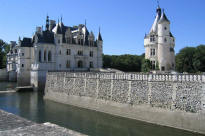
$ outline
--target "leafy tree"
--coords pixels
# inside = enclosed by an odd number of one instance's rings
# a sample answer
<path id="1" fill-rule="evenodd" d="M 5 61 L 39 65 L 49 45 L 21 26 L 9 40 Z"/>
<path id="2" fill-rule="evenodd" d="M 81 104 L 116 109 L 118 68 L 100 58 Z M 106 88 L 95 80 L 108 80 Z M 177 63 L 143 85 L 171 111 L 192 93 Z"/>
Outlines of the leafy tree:
<path id="1" fill-rule="evenodd" d="M 196 47 L 194 56 L 193 57 L 193 65 L 195 69 L 195 71 L 200 72 L 198 71 L 203 72 L 205 72 L 205 45 L 198 45 L 200 46 Z"/>
<path id="2" fill-rule="evenodd" d="M 147 59 L 143 59 L 142 61 L 142 65 L 141 70 L 143 72 L 149 72 L 151 70 L 152 64 L 151 66 L 151 61 Z"/>
<path id="3" fill-rule="evenodd" d="M 8 44 L 2 40 L 0 38 L 0 69 L 7 67 L 6 66 L 6 55 L 9 51 L 9 44 Z"/>
<path id="4" fill-rule="evenodd" d="M 179 53 L 176 56 L 176 70 L 180 72 L 187 72 L 192 73 L 196 72 L 194 65 L 193 66 L 195 51 L 196 53 L 196 48 L 194 47 L 186 47 L 182 49 L 181 49 Z"/>
<path id="5" fill-rule="evenodd" d="M 103 61 L 104 65 L 103 63 L 104 68 L 113 68 L 128 72 L 140 72 L 141 70 L 141 61 L 142 57 L 137 55 L 132 55 L 127 54 L 123 55 L 103 55 Z"/>

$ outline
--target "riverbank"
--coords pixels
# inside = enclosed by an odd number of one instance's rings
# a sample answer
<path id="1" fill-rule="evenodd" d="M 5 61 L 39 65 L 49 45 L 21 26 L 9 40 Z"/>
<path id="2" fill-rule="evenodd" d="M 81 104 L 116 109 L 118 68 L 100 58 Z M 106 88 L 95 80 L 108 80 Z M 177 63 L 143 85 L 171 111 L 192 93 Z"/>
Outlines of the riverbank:
<path id="1" fill-rule="evenodd" d="M 49 123 L 38 124 L 27 120 L 7 112 L 0 110 L 0 135 L 3 136 L 9 136 L 23 135 L 42 136 L 57 136 L 61 135 L 66 136 L 87 136 L 74 131 Z"/>

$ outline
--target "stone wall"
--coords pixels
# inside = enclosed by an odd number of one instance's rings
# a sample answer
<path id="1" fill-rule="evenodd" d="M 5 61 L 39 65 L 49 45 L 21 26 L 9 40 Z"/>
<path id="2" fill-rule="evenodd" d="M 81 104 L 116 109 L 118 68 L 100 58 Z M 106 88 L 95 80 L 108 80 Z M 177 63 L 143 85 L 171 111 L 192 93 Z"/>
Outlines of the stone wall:
<path id="1" fill-rule="evenodd" d="M 127 73 L 118 74 L 110 73 L 86 73 L 52 72 L 48 72 L 45 91 L 45 98 L 56 101 L 103 112 L 126 117 L 145 121 L 158 124 L 205 133 L 205 128 L 203 127 L 205 124 L 205 86 L 203 85 L 205 82 L 205 75 L 151 75 Z"/>
<path id="2" fill-rule="evenodd" d="M 0 69 L 0 81 L 8 81 L 8 74 L 6 69 Z"/>

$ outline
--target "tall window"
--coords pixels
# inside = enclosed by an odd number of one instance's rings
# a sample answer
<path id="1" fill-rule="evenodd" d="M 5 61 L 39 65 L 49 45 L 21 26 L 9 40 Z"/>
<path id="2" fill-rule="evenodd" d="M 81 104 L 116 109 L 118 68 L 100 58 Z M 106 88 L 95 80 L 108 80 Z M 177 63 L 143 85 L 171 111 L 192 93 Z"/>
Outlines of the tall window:
<path id="1" fill-rule="evenodd" d="M 78 62 L 78 68 L 82 68 L 83 67 L 83 63 L 80 59 Z"/>
<path id="2" fill-rule="evenodd" d="M 66 68 L 70 68 L 70 60 L 67 60 L 66 63 Z"/>
<path id="3" fill-rule="evenodd" d="M 39 62 L 41 62 L 41 50 L 39 50 Z"/>
<path id="4" fill-rule="evenodd" d="M 154 35 L 151 35 L 150 38 L 150 42 L 154 42 L 155 40 L 155 39 Z"/>
<path id="5" fill-rule="evenodd" d="M 155 61 L 151 61 L 151 64 L 152 70 L 155 70 Z"/>
<path id="6" fill-rule="evenodd" d="M 44 54 L 44 60 L 45 62 L 47 58 L 45 57 L 47 56 L 46 53 L 47 53 L 45 49 Z"/>
<path id="7" fill-rule="evenodd" d="M 79 50 L 78 53 L 79 56 L 83 56 L 83 51 Z"/>
<path id="8" fill-rule="evenodd" d="M 90 57 L 93 57 L 93 51 L 90 51 Z"/>
<path id="9" fill-rule="evenodd" d="M 52 61 L 52 55 L 50 50 L 48 53 L 48 60 L 49 62 Z"/>
<path id="10" fill-rule="evenodd" d="M 67 55 L 71 55 L 71 49 L 67 49 L 66 53 Z"/>
<path id="11" fill-rule="evenodd" d="M 150 54 L 151 56 L 155 56 L 155 49 L 151 49 Z"/>
<path id="12" fill-rule="evenodd" d="M 90 68 L 93 68 L 93 62 L 90 62 Z"/>

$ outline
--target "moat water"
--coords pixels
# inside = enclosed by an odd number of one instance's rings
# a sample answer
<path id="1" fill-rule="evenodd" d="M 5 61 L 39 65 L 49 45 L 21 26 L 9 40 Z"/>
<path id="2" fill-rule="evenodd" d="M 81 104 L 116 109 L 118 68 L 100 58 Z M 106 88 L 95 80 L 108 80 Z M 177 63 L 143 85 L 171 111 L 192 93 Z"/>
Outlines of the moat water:
<path id="1" fill-rule="evenodd" d="M 8 112 L 12 113 L 32 121 L 39 123 L 50 122 L 85 134 L 93 136 L 201 136 L 203 135 L 192 133 L 190 132 L 163 126 L 155 125 L 139 121 L 118 117 L 107 114 L 102 113 L 80 108 L 62 104 L 46 100 L 43 99 L 43 93 L 31 92 L 18 92 L 16 93 L 0 93 L 0 109 L 4 110 Z M 14 83 L 0 82 L 0 91 L 11 90 L 9 89 L 15 88 L 16 84 Z"/>

